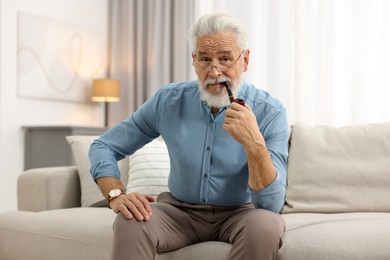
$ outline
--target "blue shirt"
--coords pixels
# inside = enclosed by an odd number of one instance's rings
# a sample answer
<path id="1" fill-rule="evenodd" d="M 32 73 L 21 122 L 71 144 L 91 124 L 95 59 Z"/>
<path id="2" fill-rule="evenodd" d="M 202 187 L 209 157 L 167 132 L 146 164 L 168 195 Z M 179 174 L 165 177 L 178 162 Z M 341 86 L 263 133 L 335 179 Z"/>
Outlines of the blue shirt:
<path id="1" fill-rule="evenodd" d="M 246 155 L 243 146 L 232 138 L 222 127 L 227 107 L 221 109 L 214 116 L 209 106 L 201 100 L 196 80 L 191 82 L 173 83 L 162 88 L 152 97 L 145 102 L 137 111 L 105 133 L 92 143 L 89 154 L 91 165 L 91 173 L 94 179 L 109 176 L 120 178 L 117 161 L 133 153 L 147 143 L 161 135 L 167 146 L 170 158 L 170 174 L 168 180 L 169 190 L 176 199 L 195 204 L 210 204 L 220 206 L 236 206 L 251 203 L 257 208 L 263 208 L 276 212 L 280 211 L 284 204 L 286 188 L 286 170 L 288 151 L 288 126 L 286 112 L 282 104 L 267 93 L 245 82 L 237 96 L 243 99 L 253 110 L 273 163 L 277 172 L 277 176 L 273 182 L 262 190 L 254 191 L 248 188 L 248 168 Z"/>

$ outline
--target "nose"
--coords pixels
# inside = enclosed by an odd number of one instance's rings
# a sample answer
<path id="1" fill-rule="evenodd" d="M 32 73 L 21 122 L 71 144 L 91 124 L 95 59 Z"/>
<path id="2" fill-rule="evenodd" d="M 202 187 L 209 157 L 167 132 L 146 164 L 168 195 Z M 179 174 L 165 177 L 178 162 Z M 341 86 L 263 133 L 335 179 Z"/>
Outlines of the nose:
<path id="1" fill-rule="evenodd" d="M 218 65 L 212 64 L 211 63 L 210 71 L 208 73 L 209 76 L 215 78 L 216 78 L 222 74 L 222 73 L 217 66 Z"/>

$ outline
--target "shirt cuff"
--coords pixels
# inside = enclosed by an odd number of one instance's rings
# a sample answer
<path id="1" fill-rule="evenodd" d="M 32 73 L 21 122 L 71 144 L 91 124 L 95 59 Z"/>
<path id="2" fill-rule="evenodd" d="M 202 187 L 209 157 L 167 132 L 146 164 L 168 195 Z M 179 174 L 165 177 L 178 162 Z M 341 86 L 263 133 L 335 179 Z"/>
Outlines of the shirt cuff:
<path id="1" fill-rule="evenodd" d="M 251 194 L 252 202 L 255 208 L 261 208 L 269 210 L 275 212 L 279 212 L 282 208 L 284 206 L 285 196 L 286 191 L 285 186 L 278 176 L 273 182 L 265 188 L 258 191 L 252 190 L 248 185 L 248 190 Z"/>

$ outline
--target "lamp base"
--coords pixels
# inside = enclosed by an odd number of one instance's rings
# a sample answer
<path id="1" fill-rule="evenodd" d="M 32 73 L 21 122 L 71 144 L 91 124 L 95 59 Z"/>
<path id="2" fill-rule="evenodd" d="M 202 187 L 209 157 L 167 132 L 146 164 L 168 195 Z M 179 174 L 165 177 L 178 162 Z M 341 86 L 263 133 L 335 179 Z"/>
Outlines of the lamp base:
<path id="1" fill-rule="evenodd" d="M 108 103 L 106 100 L 104 103 L 104 111 L 105 109 L 104 116 L 104 127 L 106 127 L 107 129 L 108 125 L 108 112 L 109 106 L 108 108 Z"/>

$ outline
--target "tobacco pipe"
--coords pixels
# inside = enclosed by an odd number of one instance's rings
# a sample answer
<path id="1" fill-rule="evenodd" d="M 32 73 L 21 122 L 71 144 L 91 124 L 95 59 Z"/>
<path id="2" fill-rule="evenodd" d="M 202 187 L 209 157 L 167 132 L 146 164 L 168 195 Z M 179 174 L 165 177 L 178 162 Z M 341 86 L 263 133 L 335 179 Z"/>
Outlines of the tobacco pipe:
<path id="1" fill-rule="evenodd" d="M 219 83 L 224 86 L 225 86 L 226 90 L 227 90 L 230 102 L 230 103 L 235 102 L 241 105 L 245 106 L 245 102 L 244 100 L 239 98 L 235 98 L 226 81 Z"/>

